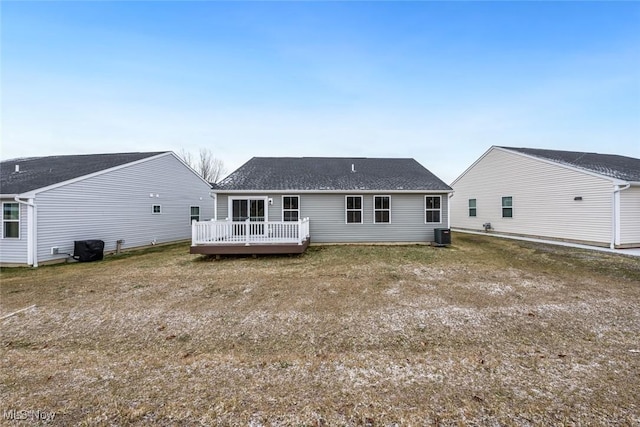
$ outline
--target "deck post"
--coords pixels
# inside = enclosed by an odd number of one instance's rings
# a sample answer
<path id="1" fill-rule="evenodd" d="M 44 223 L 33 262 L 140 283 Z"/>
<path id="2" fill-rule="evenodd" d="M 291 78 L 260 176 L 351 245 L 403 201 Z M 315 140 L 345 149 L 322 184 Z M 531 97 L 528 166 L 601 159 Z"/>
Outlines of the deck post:
<path id="1" fill-rule="evenodd" d="M 245 245 L 248 246 L 250 245 L 249 241 L 250 235 L 250 220 L 248 217 L 245 221 L 244 225 L 245 229 Z"/>
<path id="2" fill-rule="evenodd" d="M 300 217 L 298 220 L 298 245 L 302 245 L 303 238 L 302 233 L 302 220 Z"/>
<path id="3" fill-rule="evenodd" d="M 191 224 L 192 224 L 192 244 L 196 244 L 197 240 L 197 230 L 196 232 L 197 226 L 196 227 L 197 221 L 194 219 Z"/>

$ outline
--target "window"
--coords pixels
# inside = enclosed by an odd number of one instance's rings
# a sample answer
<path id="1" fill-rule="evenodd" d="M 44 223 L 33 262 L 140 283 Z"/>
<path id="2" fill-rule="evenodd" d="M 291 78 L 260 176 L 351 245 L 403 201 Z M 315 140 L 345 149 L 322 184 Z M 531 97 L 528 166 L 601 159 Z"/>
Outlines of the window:
<path id="1" fill-rule="evenodd" d="M 161 209 L 161 205 L 152 205 L 152 213 L 155 214 L 160 214 L 162 213 Z"/>
<path id="2" fill-rule="evenodd" d="M 346 223 L 362 223 L 362 196 L 346 196 Z"/>
<path id="3" fill-rule="evenodd" d="M 20 218 L 20 208 L 18 203 L 3 203 L 3 238 L 19 238 Z"/>
<path id="4" fill-rule="evenodd" d="M 390 223 L 390 196 L 374 196 L 374 223 Z"/>
<path id="5" fill-rule="evenodd" d="M 425 196 L 425 223 L 441 223 L 441 196 Z"/>
<path id="6" fill-rule="evenodd" d="M 509 218 L 513 217 L 512 196 L 507 196 L 509 197 L 502 197 L 502 217 L 505 218 Z"/>
<path id="7" fill-rule="evenodd" d="M 477 208 L 476 199 L 470 199 L 468 200 L 469 212 L 469 217 L 476 217 L 477 215 Z"/>
<path id="8" fill-rule="evenodd" d="M 282 215 L 283 221 L 298 221 L 299 217 L 300 217 L 299 212 L 299 196 L 283 196 L 282 198 L 283 202 L 282 207 Z"/>
<path id="9" fill-rule="evenodd" d="M 190 222 L 191 224 L 194 220 L 196 221 L 200 221 L 200 206 L 191 206 L 190 209 Z"/>

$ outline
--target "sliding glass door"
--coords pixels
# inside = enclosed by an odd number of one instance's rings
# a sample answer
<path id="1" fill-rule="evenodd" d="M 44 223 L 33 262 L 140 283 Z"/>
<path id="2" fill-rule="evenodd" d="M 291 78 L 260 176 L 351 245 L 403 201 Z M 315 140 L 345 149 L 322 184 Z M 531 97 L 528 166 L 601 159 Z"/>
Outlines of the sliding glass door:
<path id="1" fill-rule="evenodd" d="M 245 222 L 248 218 L 250 222 L 263 222 L 266 220 L 265 211 L 265 199 L 232 199 L 232 220 L 235 222 Z M 264 234 L 264 224 L 249 224 L 249 233 L 252 235 Z M 236 234 L 245 234 L 245 227 L 237 227 Z"/>

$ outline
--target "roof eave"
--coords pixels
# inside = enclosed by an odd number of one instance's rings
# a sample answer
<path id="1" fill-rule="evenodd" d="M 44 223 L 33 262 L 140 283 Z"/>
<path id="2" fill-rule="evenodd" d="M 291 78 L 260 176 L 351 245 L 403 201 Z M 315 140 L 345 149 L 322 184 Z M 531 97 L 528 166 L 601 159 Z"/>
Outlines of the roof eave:
<path id="1" fill-rule="evenodd" d="M 453 193 L 453 189 L 421 189 L 409 190 L 387 189 L 333 189 L 329 190 L 323 189 L 257 189 L 247 190 L 218 188 L 214 188 L 211 192 L 218 193 L 229 193 L 252 194 L 283 193 L 304 193 L 308 194 L 315 193 L 340 194 L 351 193 L 377 194 L 386 193 L 422 194 L 428 193 Z"/>

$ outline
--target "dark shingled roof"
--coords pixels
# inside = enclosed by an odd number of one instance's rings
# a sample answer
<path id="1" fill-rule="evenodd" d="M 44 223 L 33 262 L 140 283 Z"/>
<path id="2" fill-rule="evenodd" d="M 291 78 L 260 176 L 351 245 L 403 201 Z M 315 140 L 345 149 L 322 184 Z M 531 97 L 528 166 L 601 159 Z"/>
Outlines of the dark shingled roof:
<path id="1" fill-rule="evenodd" d="M 71 155 L 23 158 L 7 160 L 0 163 L 0 194 L 20 194 L 76 178 L 164 153 L 165 152 L 149 152 L 143 153 L 130 153 L 96 154 L 86 155 Z M 15 165 L 19 165 L 19 172 L 15 172 Z"/>
<path id="2" fill-rule="evenodd" d="M 218 184 L 218 189 L 222 191 L 240 190 L 297 191 L 352 191 L 365 190 L 388 191 L 451 191 L 450 187 L 413 159 L 401 158 L 343 158 L 309 157 L 296 158 L 254 157 Z M 352 173 L 352 165 L 356 171 Z"/>
<path id="3" fill-rule="evenodd" d="M 506 147 L 499 147 L 501 148 L 522 153 L 563 164 L 592 172 L 609 177 L 625 181 L 640 182 L 640 159 L 616 155 L 580 152 L 540 149 Z"/>

